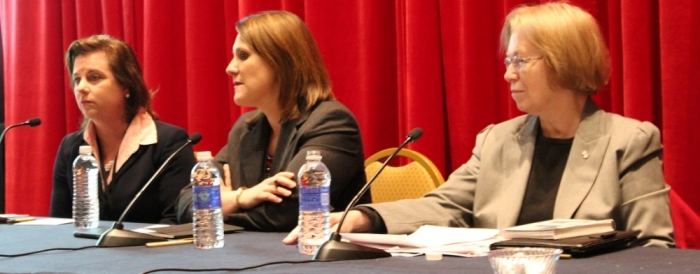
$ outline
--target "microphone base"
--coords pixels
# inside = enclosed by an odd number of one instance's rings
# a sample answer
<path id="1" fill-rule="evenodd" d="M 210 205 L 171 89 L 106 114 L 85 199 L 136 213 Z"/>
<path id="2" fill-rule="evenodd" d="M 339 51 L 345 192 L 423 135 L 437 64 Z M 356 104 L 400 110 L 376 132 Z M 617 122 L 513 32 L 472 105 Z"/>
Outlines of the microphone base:
<path id="1" fill-rule="evenodd" d="M 379 249 L 358 245 L 347 242 L 343 242 L 335 240 L 329 240 L 319 247 L 313 257 L 313 260 L 320 261 L 328 261 L 351 260 L 371 259 L 391 257 L 391 254 Z"/>
<path id="2" fill-rule="evenodd" d="M 116 247 L 127 246 L 134 246 L 145 245 L 146 243 L 153 242 L 167 241 L 167 239 L 160 237 L 155 236 L 127 230 L 112 228 L 101 235 L 96 244 L 96 246 Z"/>

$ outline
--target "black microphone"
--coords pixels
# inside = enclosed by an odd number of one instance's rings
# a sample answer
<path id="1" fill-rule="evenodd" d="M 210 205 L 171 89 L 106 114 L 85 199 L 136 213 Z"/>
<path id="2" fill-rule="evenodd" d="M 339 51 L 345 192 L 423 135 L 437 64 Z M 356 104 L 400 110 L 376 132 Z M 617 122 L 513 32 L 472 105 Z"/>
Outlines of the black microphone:
<path id="1" fill-rule="evenodd" d="M 31 127 L 37 126 L 41 124 L 41 119 L 39 118 L 32 118 L 22 123 L 15 124 L 11 125 L 3 130 L 2 134 L 0 136 L 0 144 L 4 139 L 4 137 L 7 131 L 12 128 L 16 127 L 23 126 L 27 125 Z"/>
<path id="2" fill-rule="evenodd" d="M 363 187 L 348 205 L 338 223 L 337 229 L 331 235 L 329 240 L 319 247 L 313 257 L 313 260 L 322 261 L 352 260 L 361 259 L 371 259 L 387 257 L 391 257 L 391 255 L 383 250 L 354 244 L 341 241 L 340 229 L 348 213 L 356 204 L 376 179 L 381 172 L 398 153 L 401 149 L 409 143 L 414 142 L 422 136 L 423 132 L 421 128 L 417 127 L 410 131 L 405 140 L 385 161 L 373 176 Z"/>
<path id="3" fill-rule="evenodd" d="M 171 159 L 187 146 L 197 144 L 202 138 L 201 134 L 197 132 L 191 135 L 186 142 L 168 157 L 136 195 L 127 206 L 122 214 L 117 221 L 113 224 L 112 228 L 103 233 L 99 238 L 96 244 L 98 246 L 110 246 L 114 247 L 121 246 L 132 246 L 143 245 L 150 242 L 167 241 L 164 238 L 128 230 L 123 230 L 123 220 L 130 211 L 132 207 L 141 195 L 148 187 L 161 173 L 164 168 L 171 160 Z"/>

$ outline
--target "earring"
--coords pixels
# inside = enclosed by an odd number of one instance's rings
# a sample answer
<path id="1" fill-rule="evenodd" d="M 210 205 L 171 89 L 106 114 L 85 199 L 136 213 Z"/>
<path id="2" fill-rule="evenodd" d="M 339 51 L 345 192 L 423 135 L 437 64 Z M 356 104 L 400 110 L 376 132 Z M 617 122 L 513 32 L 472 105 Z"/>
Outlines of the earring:
<path id="1" fill-rule="evenodd" d="M 128 98 L 126 99 L 130 98 L 130 94 L 128 92 L 125 96 L 125 98 Z"/>

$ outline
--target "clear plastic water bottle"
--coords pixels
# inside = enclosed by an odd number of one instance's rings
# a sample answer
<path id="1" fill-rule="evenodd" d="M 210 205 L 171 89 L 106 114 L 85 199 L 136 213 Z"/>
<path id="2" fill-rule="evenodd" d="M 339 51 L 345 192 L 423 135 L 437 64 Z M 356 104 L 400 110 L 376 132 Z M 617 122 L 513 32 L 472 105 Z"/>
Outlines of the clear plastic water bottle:
<path id="1" fill-rule="evenodd" d="M 92 155 L 92 148 L 89 146 L 79 146 L 79 156 L 73 161 L 73 201 L 72 212 L 75 228 L 82 229 L 96 228 L 99 224 L 99 200 L 98 196 L 99 180 L 98 181 L 99 168 L 96 160 Z"/>
<path id="2" fill-rule="evenodd" d="M 223 221 L 221 206 L 220 184 L 221 178 L 219 171 L 211 160 L 212 156 L 210 151 L 197 152 L 197 163 L 192 170 L 191 177 L 191 182 L 193 186 L 193 231 L 195 248 L 202 249 L 220 248 L 224 246 Z"/>
<path id="3" fill-rule="evenodd" d="M 298 174 L 299 200 L 300 211 L 299 212 L 299 226 L 298 249 L 301 254 L 313 255 L 321 244 L 327 241 L 330 235 L 330 221 L 329 217 L 330 211 L 330 192 L 331 175 L 327 167 L 321 161 L 322 157 L 319 151 L 312 150 L 307 152 L 306 158 L 307 162 L 301 167 Z"/>

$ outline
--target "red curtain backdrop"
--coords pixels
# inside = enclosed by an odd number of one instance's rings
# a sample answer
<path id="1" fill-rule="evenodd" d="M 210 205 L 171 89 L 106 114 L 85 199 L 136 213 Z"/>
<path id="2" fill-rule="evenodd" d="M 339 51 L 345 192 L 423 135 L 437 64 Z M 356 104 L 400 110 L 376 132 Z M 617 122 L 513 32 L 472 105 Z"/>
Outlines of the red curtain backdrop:
<path id="1" fill-rule="evenodd" d="M 231 80 L 223 71 L 231 57 L 231 48 L 236 35 L 235 24 L 240 18 L 259 11 L 278 9 L 294 12 L 305 21 L 315 36 L 330 73 L 337 98 L 354 112 L 361 126 L 366 157 L 386 147 L 395 147 L 412 127 L 423 127 L 424 137 L 409 147 L 428 155 L 446 176 L 470 157 L 476 133 L 486 126 L 520 115 L 509 97 L 498 39 L 504 16 L 515 6 L 540 2 L 523 0 L 473 1 L 451 0 L 358 0 L 338 1 L 316 0 L 243 0 L 235 1 L 105 0 L 99 1 L 1 0 L 0 21 L 4 59 L 5 107 L 6 125 L 38 117 L 44 121 L 40 127 L 13 129 L 6 137 L 6 212 L 48 215 L 54 157 L 63 135 L 78 129 L 81 117 L 68 83 L 63 58 L 66 46 L 77 38 L 104 33 L 123 39 L 134 47 L 143 66 L 148 87 L 157 92 L 153 105 L 162 120 L 186 128 L 190 133 L 201 132 L 205 138 L 194 149 L 217 151 L 225 144 L 228 131 L 238 116 L 248 109 L 233 105 Z M 691 156 L 700 154 L 700 131 L 692 126 L 698 117 L 692 110 L 700 95 L 691 85 L 700 75 L 693 46 L 700 44 L 700 0 L 571 0 L 597 17 L 608 40 L 613 62 L 613 76 L 607 88 L 593 98 L 606 110 L 655 123 L 663 132 L 665 176 L 674 191 L 670 194 L 679 247 L 700 248 L 699 226 L 700 198 L 699 171 L 693 167 Z"/>

